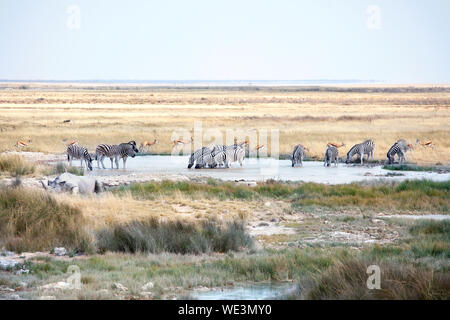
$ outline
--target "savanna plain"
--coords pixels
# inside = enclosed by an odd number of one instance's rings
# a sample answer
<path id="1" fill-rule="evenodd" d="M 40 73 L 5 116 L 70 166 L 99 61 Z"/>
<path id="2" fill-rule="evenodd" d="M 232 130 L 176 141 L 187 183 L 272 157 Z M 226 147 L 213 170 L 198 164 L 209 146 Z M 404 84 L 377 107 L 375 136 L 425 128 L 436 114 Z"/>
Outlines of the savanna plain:
<path id="1" fill-rule="evenodd" d="M 251 185 L 205 178 L 182 180 L 162 179 L 113 187 L 98 195 L 76 195 L 52 192 L 24 185 L 21 181 L 30 178 L 54 177 L 65 170 L 83 174 L 65 164 L 50 163 L 38 158 L 48 154 L 64 155 L 67 141 L 76 141 L 93 152 L 99 143 L 159 141 L 143 152 L 154 154 L 170 154 L 174 150 L 173 140 L 180 139 L 189 143 L 196 121 L 204 130 L 211 128 L 225 135 L 228 129 L 240 140 L 256 136 L 255 144 L 263 144 L 270 157 L 272 140 L 260 136 L 262 129 L 279 131 L 279 157 L 287 158 L 296 144 L 301 143 L 308 148 L 307 160 L 322 160 L 327 142 L 345 143 L 339 150 L 341 159 L 352 145 L 370 138 L 375 141 L 374 165 L 385 163 L 387 150 L 398 139 L 406 139 L 414 147 L 406 155 L 407 165 L 391 167 L 393 174 L 406 170 L 448 171 L 450 160 L 450 86 L 367 85 L 351 86 L 196 86 L 65 83 L 0 83 L 0 261 L 5 263 L 0 272 L 0 297 L 6 299 L 169 299 L 192 298 L 194 293 L 212 290 L 219 291 L 254 284 L 289 284 L 290 289 L 277 298 L 288 299 L 450 299 L 450 220 L 445 219 L 449 213 L 450 181 L 410 180 L 398 182 L 384 180 L 336 185 L 267 180 Z M 380 266 L 381 289 L 367 288 L 367 268 L 370 264 Z M 70 265 L 80 270 L 80 288 L 71 287 L 68 281 Z M 60 247 L 67 249 L 65 255 L 57 255 Z M 417 142 L 432 142 L 433 147 L 423 146 Z M 437 215 L 443 219 L 426 219 Z"/>

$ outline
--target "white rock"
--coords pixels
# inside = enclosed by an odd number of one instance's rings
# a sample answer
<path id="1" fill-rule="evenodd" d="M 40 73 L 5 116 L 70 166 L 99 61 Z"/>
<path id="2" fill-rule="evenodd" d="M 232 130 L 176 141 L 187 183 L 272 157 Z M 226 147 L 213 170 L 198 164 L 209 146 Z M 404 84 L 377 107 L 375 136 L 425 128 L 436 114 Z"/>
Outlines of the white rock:
<path id="1" fill-rule="evenodd" d="M 12 300 L 21 300 L 20 296 L 16 294 L 12 294 L 14 295 L 10 295 L 9 298 Z"/>
<path id="2" fill-rule="evenodd" d="M 13 268 L 17 266 L 18 264 L 18 262 L 12 260 L 6 259 L 0 259 L 0 269 L 4 269 L 3 270 L 10 268 Z"/>
<path id="3" fill-rule="evenodd" d="M 153 293 L 152 292 L 144 291 L 139 293 L 141 294 L 140 295 L 147 298 L 153 297 Z"/>
<path id="4" fill-rule="evenodd" d="M 97 293 L 102 294 L 107 294 L 110 292 L 106 289 L 101 289 L 97 291 Z"/>
<path id="5" fill-rule="evenodd" d="M 272 204 L 269 202 L 265 202 L 265 206 L 268 207 Z"/>
<path id="6" fill-rule="evenodd" d="M 56 300 L 56 297 L 54 296 L 41 296 L 40 295 L 39 300 Z"/>
<path id="7" fill-rule="evenodd" d="M 29 270 L 27 269 L 21 269 L 17 271 L 16 274 L 17 275 L 25 274 L 29 274 Z"/>
<path id="8" fill-rule="evenodd" d="M 59 282 L 53 283 L 52 283 L 45 285 L 39 287 L 39 289 L 45 290 L 54 289 L 58 289 L 62 290 L 67 289 L 76 289 L 76 287 L 72 286 L 70 283 L 62 281 Z"/>
<path id="9" fill-rule="evenodd" d="M 125 292 L 128 291 L 128 288 L 127 288 L 121 284 L 119 283 L 114 283 L 113 287 L 118 290 L 121 291 Z"/>
<path id="10" fill-rule="evenodd" d="M 67 254 L 67 250 L 63 247 L 55 247 L 54 250 L 54 255 L 59 256 L 65 256 Z"/>
<path id="11" fill-rule="evenodd" d="M 154 286 L 155 285 L 151 282 L 149 282 L 147 283 L 140 288 L 144 291 L 148 291 L 151 290 Z"/>

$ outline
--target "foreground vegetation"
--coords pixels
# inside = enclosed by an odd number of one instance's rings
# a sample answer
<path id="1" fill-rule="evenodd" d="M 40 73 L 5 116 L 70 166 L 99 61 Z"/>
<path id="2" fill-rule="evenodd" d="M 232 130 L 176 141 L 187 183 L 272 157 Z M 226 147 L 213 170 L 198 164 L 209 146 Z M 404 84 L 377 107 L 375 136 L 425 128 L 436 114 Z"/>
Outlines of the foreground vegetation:
<path id="1" fill-rule="evenodd" d="M 259 199 L 282 199 L 291 203 L 294 207 L 309 207 L 313 206 L 334 208 L 349 206 L 376 209 L 382 209 L 431 210 L 448 214 L 450 205 L 450 181 L 440 182 L 435 182 L 427 180 L 413 181 L 407 180 L 403 182 L 386 185 L 364 185 L 357 183 L 345 185 L 328 185 L 313 183 L 290 183 L 266 182 L 253 187 L 238 185 L 234 183 L 222 183 L 210 179 L 205 185 L 191 182 L 174 182 L 170 181 L 158 182 L 151 182 L 122 187 L 114 192 L 119 195 L 128 192 L 138 199 L 153 199 L 160 195 L 172 195 L 178 193 L 197 199 L 202 198 L 225 200 L 230 199 L 250 200 Z"/>
<path id="2" fill-rule="evenodd" d="M 154 285 L 149 296 L 154 299 L 165 299 L 177 296 L 189 296 L 189 290 L 200 286 L 213 287 L 230 287 L 251 282 L 269 282 L 292 281 L 297 284 L 297 290 L 285 298 L 294 299 L 450 299 L 449 257 L 450 223 L 446 221 L 422 221 L 413 223 L 401 222 L 404 232 L 402 239 L 396 245 L 368 246 L 358 250 L 343 247 L 339 248 L 310 247 L 301 249 L 293 248 L 278 250 L 248 250 L 238 253 L 199 255 L 179 255 L 167 253 L 153 254 L 125 254 L 111 253 L 83 258 L 74 258 L 63 260 L 52 258 L 31 258 L 24 263 L 30 274 L 20 276 L 0 273 L 0 282 L 11 287 L 19 287 L 19 281 L 27 281 L 29 285 L 22 295 L 31 298 L 41 295 L 55 295 L 59 298 L 74 299 L 136 299 L 149 298 L 148 292 L 143 292 L 142 285 L 151 281 Z M 77 265 L 81 272 L 82 290 L 46 291 L 37 287 L 45 283 L 60 281 L 66 281 L 68 265 Z M 366 272 L 368 265 L 379 265 L 381 270 L 381 290 L 369 290 L 365 284 L 368 276 Z M 129 290 L 123 292 L 117 289 L 117 281 Z"/>

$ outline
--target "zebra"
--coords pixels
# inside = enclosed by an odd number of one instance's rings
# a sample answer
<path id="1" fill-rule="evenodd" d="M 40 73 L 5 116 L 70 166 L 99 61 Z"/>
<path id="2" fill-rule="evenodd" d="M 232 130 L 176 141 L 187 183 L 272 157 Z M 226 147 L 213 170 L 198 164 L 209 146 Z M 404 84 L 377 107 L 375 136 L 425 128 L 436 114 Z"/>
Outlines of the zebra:
<path id="1" fill-rule="evenodd" d="M 301 167 L 302 165 L 303 167 L 302 161 L 305 156 L 305 148 L 303 145 L 299 144 L 296 146 L 295 146 L 293 151 L 292 158 L 292 167 L 299 163 Z"/>
<path id="2" fill-rule="evenodd" d="M 388 162 L 389 164 L 393 164 L 394 163 L 395 155 L 398 155 L 399 160 L 399 164 L 401 164 L 404 159 L 404 154 L 399 144 L 397 142 L 393 144 L 387 153 Z"/>
<path id="3" fill-rule="evenodd" d="M 83 162 L 87 163 L 86 164 L 87 169 L 92 171 L 92 160 L 91 156 L 86 148 L 79 145 L 75 143 L 76 144 L 70 144 L 67 148 L 67 159 L 69 163 L 70 166 L 72 166 L 72 159 L 80 159 L 80 168 L 84 167 L 83 166 Z"/>
<path id="4" fill-rule="evenodd" d="M 401 139 L 394 143 L 394 145 L 388 150 L 387 154 L 388 162 L 389 164 L 393 164 L 395 159 L 395 155 L 397 154 L 399 159 L 399 164 L 401 164 L 404 160 L 405 162 L 405 153 L 411 149 L 412 149 L 412 145 L 407 143 L 404 139 Z"/>
<path id="5" fill-rule="evenodd" d="M 354 145 L 349 151 L 347 154 L 346 164 L 348 164 L 349 163 L 351 158 L 356 154 L 360 155 L 361 163 L 362 165 L 363 163 L 363 157 L 366 153 L 367 155 L 367 160 L 371 157 L 373 161 L 373 153 L 375 146 L 373 139 L 369 139 L 359 144 Z"/>
<path id="6" fill-rule="evenodd" d="M 126 161 L 128 156 L 134 158 L 138 150 L 136 146 L 136 141 L 131 141 L 127 143 L 122 143 L 119 145 L 113 145 L 101 144 L 97 146 L 96 151 L 96 157 L 98 168 L 100 168 L 99 164 L 101 161 L 103 169 L 106 169 L 103 161 L 105 157 L 109 157 L 111 162 L 111 169 L 113 169 L 113 157 L 116 164 L 116 168 L 119 169 L 119 158 L 123 159 L 124 170 L 126 167 Z"/>
<path id="7" fill-rule="evenodd" d="M 211 149 L 207 147 L 201 147 L 203 148 L 197 150 L 192 153 L 189 159 L 188 168 L 189 170 L 194 164 L 195 162 L 195 167 L 196 169 L 203 168 L 207 165 L 211 167 L 215 167 L 215 165 L 212 154 L 211 153 Z"/>
<path id="8" fill-rule="evenodd" d="M 334 162 L 336 167 L 338 164 L 338 156 L 339 152 L 337 148 L 333 146 L 330 146 L 326 149 L 324 161 L 324 166 L 328 166 L 328 168 L 331 164 L 331 162 Z"/>
<path id="9" fill-rule="evenodd" d="M 226 145 L 216 145 L 212 147 L 212 151 L 211 153 L 214 159 L 215 164 L 219 166 L 225 165 L 226 161 L 226 154 L 225 149 L 226 151 L 227 147 Z"/>
<path id="10" fill-rule="evenodd" d="M 225 160 L 226 168 L 229 168 L 232 162 L 239 162 L 241 167 L 242 167 L 243 160 L 245 156 L 245 146 L 248 145 L 248 141 L 244 141 L 243 143 L 237 144 L 236 143 L 230 146 L 226 146 L 225 151 L 224 149 L 225 155 Z"/>

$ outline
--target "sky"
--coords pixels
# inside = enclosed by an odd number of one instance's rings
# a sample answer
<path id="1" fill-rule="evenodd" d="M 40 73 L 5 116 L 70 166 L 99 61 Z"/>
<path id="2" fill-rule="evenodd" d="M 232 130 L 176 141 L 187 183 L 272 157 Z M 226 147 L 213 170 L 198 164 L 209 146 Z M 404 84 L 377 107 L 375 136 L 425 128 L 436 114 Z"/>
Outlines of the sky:
<path id="1" fill-rule="evenodd" d="M 19 80 L 261 80 L 348 79 L 375 80 L 396 83 L 450 83 L 450 1 L 383 0 L 317 0 L 313 1 L 287 0 L 240 0 L 139 1 L 65 0 L 0 0 L 0 79 Z"/>

